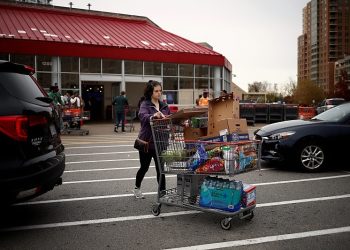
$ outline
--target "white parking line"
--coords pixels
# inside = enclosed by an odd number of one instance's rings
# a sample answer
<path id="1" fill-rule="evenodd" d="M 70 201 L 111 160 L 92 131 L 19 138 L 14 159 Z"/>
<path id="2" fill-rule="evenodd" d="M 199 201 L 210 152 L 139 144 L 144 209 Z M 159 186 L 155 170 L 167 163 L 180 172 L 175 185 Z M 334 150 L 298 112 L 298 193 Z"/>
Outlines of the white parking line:
<path id="1" fill-rule="evenodd" d="M 78 149 L 84 149 L 99 148 L 107 148 L 122 147 L 130 147 L 128 146 L 132 147 L 134 145 L 130 144 L 125 144 L 127 145 L 106 145 L 100 146 L 102 145 L 98 146 L 87 146 L 71 147 L 65 147 L 65 150 Z"/>
<path id="2" fill-rule="evenodd" d="M 97 196 L 85 197 L 77 198 L 73 198 L 54 200 L 50 200 L 36 201 L 32 201 L 15 204 L 14 205 L 14 206 L 33 205 L 46 204 L 55 203 L 59 203 L 77 201 L 96 200 L 103 199 L 120 198 L 127 197 L 131 197 L 135 195 L 133 194 L 119 194 L 117 195 L 113 195 Z M 146 192 L 142 194 L 146 195 L 145 196 L 151 195 L 155 195 L 158 193 L 156 192 Z"/>
<path id="3" fill-rule="evenodd" d="M 350 226 L 345 227 L 333 228 L 327 229 L 301 232 L 297 233 L 278 235 L 261 237 L 257 238 L 253 238 L 241 240 L 232 241 L 215 243 L 199 245 L 184 247 L 167 249 L 170 250 L 192 250 L 194 249 L 199 250 L 203 250 L 223 248 L 243 246 L 253 245 L 258 244 L 272 242 L 288 240 L 293 239 L 299 239 L 303 238 L 320 236 L 327 235 L 350 232 Z"/>
<path id="4" fill-rule="evenodd" d="M 133 196 L 133 194 L 120 194 L 119 195 L 115 195 L 95 196 L 90 197 L 72 198 L 55 200 L 35 201 L 32 201 L 15 204 L 16 205 L 31 205 L 40 204 L 53 203 L 68 202 L 72 201 L 91 200 L 105 199 L 114 198 L 119 198 L 124 197 Z M 147 195 L 153 195 L 158 194 L 155 192 L 148 192 L 143 194 Z M 157 177 L 153 176 L 155 177 L 145 177 L 145 178 L 149 179 L 153 178 L 154 179 Z M 260 183 L 259 182 L 260 186 L 262 186 L 266 183 Z M 135 178 L 132 179 L 135 180 Z M 256 185 L 258 184 L 253 184 Z"/>
<path id="5" fill-rule="evenodd" d="M 271 185 L 284 184 L 291 183 L 304 182 L 313 181 L 324 180 L 342 178 L 350 177 L 350 174 L 346 175 L 341 175 L 333 176 L 321 177 L 313 178 L 299 179 L 284 181 L 269 182 L 252 184 L 252 185 L 259 186 Z M 77 181 L 73 181 L 63 182 L 63 184 L 74 184 L 89 183 L 108 182 L 118 181 L 135 180 L 135 177 L 129 177 L 127 178 L 104 179 L 90 180 Z M 148 176 L 150 177 L 145 177 L 145 179 L 154 179 L 157 177 L 155 176 Z M 176 175 L 167 175 L 167 179 L 169 177 L 176 177 Z"/>
<path id="6" fill-rule="evenodd" d="M 135 167 L 129 167 L 111 168 L 104 168 L 92 169 L 88 169 L 70 170 L 65 170 L 64 173 L 72 173 L 87 172 L 91 172 L 108 171 L 114 171 L 123 170 L 138 169 L 141 167 L 137 166 Z M 261 169 L 260 171 L 274 170 L 274 168 L 263 168 L 265 169 Z M 156 166 L 154 165 L 150 165 L 150 168 L 154 168 Z M 259 171 L 258 169 L 257 171 Z"/>
<path id="7" fill-rule="evenodd" d="M 85 161 L 68 162 L 66 162 L 66 165 L 75 164 L 79 164 L 92 163 L 109 162 L 119 162 L 123 161 L 121 162 L 130 161 L 139 161 L 139 158 L 135 159 L 117 159 L 105 160 Z"/>
<path id="8" fill-rule="evenodd" d="M 133 177 L 130 177 L 126 178 L 121 178 L 109 179 L 91 180 L 73 181 L 64 182 L 61 184 L 77 184 L 88 183 L 105 182 L 123 181 L 135 180 L 137 178 Z M 156 176 L 146 176 L 148 177 L 144 177 L 144 179 L 156 179 Z M 169 177 L 174 178 L 172 177 L 176 177 L 176 175 L 167 175 L 167 179 Z"/>
<path id="9" fill-rule="evenodd" d="M 266 185 L 270 185 L 283 184 L 288 183 L 305 182 L 311 181 L 326 180 L 330 179 L 345 178 L 350 177 L 350 174 L 346 174 L 348 175 L 342 175 L 330 176 L 322 177 L 312 178 L 300 179 L 284 181 L 270 182 L 262 183 L 252 184 L 256 186 Z"/>
<path id="10" fill-rule="evenodd" d="M 145 219 L 151 219 L 158 218 L 152 215 L 140 215 L 138 216 L 131 216 L 111 218 L 90 220 L 81 221 L 65 222 L 54 223 L 35 225 L 21 226 L 8 228 L 0 229 L 0 232 L 18 231 L 23 230 L 28 230 L 49 228 L 66 227 L 70 226 L 85 225 L 97 224 L 106 223 L 126 221 L 131 221 Z M 350 193 L 345 195 L 333 196 L 323 197 L 308 199 L 296 200 L 284 201 L 276 203 L 267 203 L 257 204 L 257 208 L 262 207 L 277 206 L 293 204 L 298 204 L 311 202 L 332 200 L 339 199 L 343 199 L 350 198 Z M 166 217 L 185 215 L 200 213 L 203 213 L 200 211 L 196 211 L 190 210 L 192 211 L 184 211 L 178 212 L 164 213 L 157 217 Z"/>
<path id="11" fill-rule="evenodd" d="M 119 154 L 124 154 L 139 153 L 139 152 L 135 150 L 133 151 L 125 151 L 111 152 L 107 152 L 91 153 L 86 153 L 70 154 L 64 154 L 67 156 L 85 156 L 102 155 Z"/>
<path id="12" fill-rule="evenodd" d="M 107 171 L 111 171 L 122 170 L 139 169 L 140 167 L 138 166 L 136 167 L 129 167 L 113 168 L 109 168 L 95 169 L 91 169 L 75 170 L 65 170 L 64 173 L 69 173 L 86 172 L 90 172 Z M 150 168 L 154 168 L 156 166 L 152 165 L 154 166 L 150 166 Z"/>
<path id="13" fill-rule="evenodd" d="M 114 140 L 112 141 L 101 141 L 97 142 L 93 141 L 79 141 L 75 142 L 71 141 L 72 142 L 67 143 L 63 141 L 63 145 L 66 146 L 76 145 L 95 144 L 107 144 L 114 143 L 115 145 L 116 141 Z M 133 143 L 133 140 L 124 140 L 120 141 L 118 140 L 119 143 Z"/>

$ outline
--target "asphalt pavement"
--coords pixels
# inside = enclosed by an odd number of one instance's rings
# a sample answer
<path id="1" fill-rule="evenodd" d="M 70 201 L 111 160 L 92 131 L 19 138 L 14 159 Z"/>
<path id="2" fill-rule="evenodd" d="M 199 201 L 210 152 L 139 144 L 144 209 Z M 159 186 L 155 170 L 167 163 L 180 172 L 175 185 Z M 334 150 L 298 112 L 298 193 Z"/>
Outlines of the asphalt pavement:
<path id="1" fill-rule="evenodd" d="M 138 152 L 133 149 L 133 143 L 139 127 L 137 123 L 135 131 L 124 133 L 114 133 L 112 124 L 95 124 L 84 126 L 91 132 L 87 136 L 62 136 L 66 154 L 66 170 L 63 177 L 63 184 L 43 195 L 27 202 L 15 205 L 1 212 L 0 239 L 0 249 L 171 249 L 175 248 L 194 249 L 216 249 L 221 248 L 254 249 L 350 249 L 350 173 L 345 165 L 350 165 L 344 158 L 344 166 L 335 166 L 327 172 L 311 174 L 269 165 L 263 162 L 261 170 L 235 176 L 240 180 L 257 186 L 257 205 L 254 218 L 250 221 L 233 218 L 231 230 L 223 230 L 219 224 L 223 216 L 170 206 L 162 206 L 161 213 L 158 217 L 152 216 L 151 209 L 156 200 L 157 181 L 153 162 L 141 186 L 146 199 L 135 199 L 131 191 L 134 186 L 136 173 L 139 166 Z M 167 187 L 176 186 L 176 177 L 167 175 Z M 250 134 L 259 126 L 249 127 Z"/>

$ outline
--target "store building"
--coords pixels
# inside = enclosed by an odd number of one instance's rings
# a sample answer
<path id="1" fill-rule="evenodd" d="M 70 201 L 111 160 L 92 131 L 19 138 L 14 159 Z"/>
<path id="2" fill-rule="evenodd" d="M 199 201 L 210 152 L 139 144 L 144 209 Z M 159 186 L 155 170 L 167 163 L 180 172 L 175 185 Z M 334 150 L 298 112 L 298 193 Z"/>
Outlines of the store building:
<path id="1" fill-rule="evenodd" d="M 113 96 L 118 95 L 121 90 L 125 90 L 131 105 L 136 106 L 143 93 L 144 84 L 150 80 L 160 81 L 163 85 L 164 97 L 168 103 L 177 105 L 181 108 L 193 106 L 198 95 L 202 93 L 204 89 L 208 89 L 213 97 L 218 96 L 221 89 L 231 89 L 232 73 L 231 64 L 224 56 L 208 47 L 190 41 L 162 29 L 146 17 L 119 14 L 84 10 L 45 5 L 4 2 L 0 1 L 0 60 L 8 60 L 32 66 L 36 71 L 35 76 L 43 87 L 47 89 L 52 85 L 58 85 L 62 93 L 68 90 L 79 91 L 84 100 L 87 107 L 95 111 L 95 119 L 104 119 L 109 118 L 109 111 Z"/>

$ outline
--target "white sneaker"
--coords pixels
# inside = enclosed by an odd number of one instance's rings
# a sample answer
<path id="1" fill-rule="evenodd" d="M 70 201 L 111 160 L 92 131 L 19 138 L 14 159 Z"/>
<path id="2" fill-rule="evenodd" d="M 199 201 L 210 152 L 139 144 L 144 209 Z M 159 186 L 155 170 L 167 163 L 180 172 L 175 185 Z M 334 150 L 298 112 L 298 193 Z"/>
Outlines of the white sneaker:
<path id="1" fill-rule="evenodd" d="M 134 188 L 133 191 L 135 198 L 142 199 L 144 198 L 144 196 L 139 188 Z"/>

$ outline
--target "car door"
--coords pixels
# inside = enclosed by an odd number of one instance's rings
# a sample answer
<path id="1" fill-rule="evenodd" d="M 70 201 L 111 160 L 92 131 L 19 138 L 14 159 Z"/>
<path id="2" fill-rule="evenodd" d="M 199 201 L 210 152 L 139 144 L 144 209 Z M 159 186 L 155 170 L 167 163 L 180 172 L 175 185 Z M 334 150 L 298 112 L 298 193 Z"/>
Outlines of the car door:
<path id="1" fill-rule="evenodd" d="M 350 117 L 347 121 L 340 123 L 335 123 L 327 126 L 327 133 L 326 131 L 327 137 L 327 145 L 329 150 L 331 150 L 333 156 L 335 161 L 338 162 L 345 162 L 344 158 L 347 158 L 349 145 L 350 145 Z"/>

